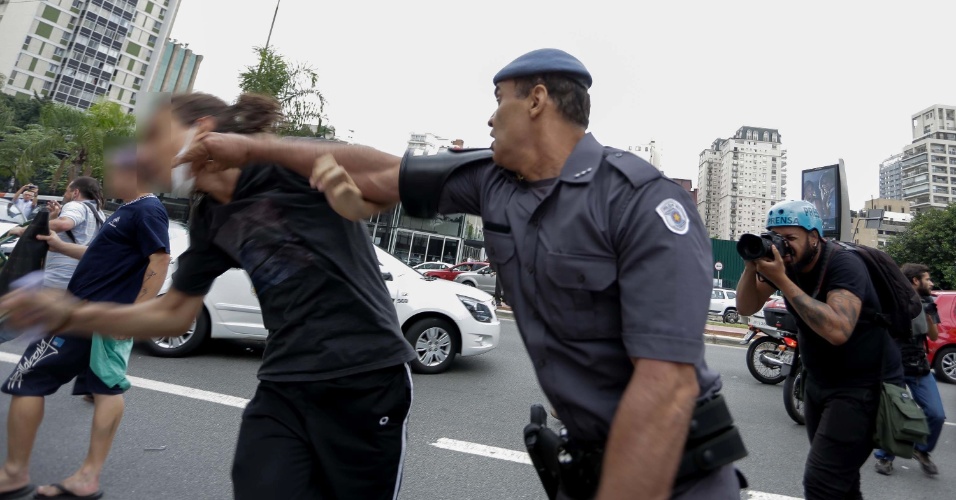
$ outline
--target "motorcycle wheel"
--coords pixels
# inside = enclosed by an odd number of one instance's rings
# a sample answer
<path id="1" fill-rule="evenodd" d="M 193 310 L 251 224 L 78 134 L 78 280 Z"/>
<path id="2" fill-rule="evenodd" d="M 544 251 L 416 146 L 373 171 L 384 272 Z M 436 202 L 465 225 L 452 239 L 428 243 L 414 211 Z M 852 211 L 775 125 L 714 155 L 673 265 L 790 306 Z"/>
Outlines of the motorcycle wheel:
<path id="1" fill-rule="evenodd" d="M 788 415 L 795 422 L 800 425 L 805 425 L 804 402 L 798 399 L 797 392 L 801 386 L 801 373 L 798 372 L 786 378 L 783 388 L 784 405 Z"/>
<path id="2" fill-rule="evenodd" d="M 774 385 L 778 384 L 787 377 L 783 375 L 780 367 L 769 367 L 760 361 L 760 355 L 765 352 L 770 351 L 776 351 L 779 346 L 782 345 L 782 341 L 768 336 L 764 336 L 756 339 L 751 342 L 747 350 L 746 364 L 751 374 L 755 379 L 764 384 Z"/>

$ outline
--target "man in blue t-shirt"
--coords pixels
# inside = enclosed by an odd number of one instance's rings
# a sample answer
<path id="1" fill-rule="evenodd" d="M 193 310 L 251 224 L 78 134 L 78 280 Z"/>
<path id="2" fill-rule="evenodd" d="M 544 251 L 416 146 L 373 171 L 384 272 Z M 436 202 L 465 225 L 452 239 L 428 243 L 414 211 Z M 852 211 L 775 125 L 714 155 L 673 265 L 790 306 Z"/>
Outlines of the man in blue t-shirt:
<path id="1" fill-rule="evenodd" d="M 28 346 L 21 360 L 0 390 L 12 396 L 8 417 L 8 455 L 0 470 L 0 498 L 12 498 L 29 492 L 29 460 L 36 434 L 42 420 L 45 396 L 53 394 L 63 385 L 76 378 L 72 394 L 93 394 L 95 406 L 89 453 L 78 471 L 61 482 L 38 488 L 36 498 L 62 497 L 100 498 L 99 478 L 124 410 L 123 394 L 129 386 L 125 372 L 132 341 L 109 338 L 93 338 L 58 334 L 34 342 Z M 44 238 L 51 250 L 80 260 L 68 286 L 69 292 L 82 300 L 133 303 L 155 298 L 164 282 L 169 262 L 168 216 L 161 202 L 136 180 L 136 172 L 131 163 L 117 166 L 110 174 L 115 197 L 128 200 L 107 219 L 99 233 L 88 247 L 63 241 L 54 233 Z"/>

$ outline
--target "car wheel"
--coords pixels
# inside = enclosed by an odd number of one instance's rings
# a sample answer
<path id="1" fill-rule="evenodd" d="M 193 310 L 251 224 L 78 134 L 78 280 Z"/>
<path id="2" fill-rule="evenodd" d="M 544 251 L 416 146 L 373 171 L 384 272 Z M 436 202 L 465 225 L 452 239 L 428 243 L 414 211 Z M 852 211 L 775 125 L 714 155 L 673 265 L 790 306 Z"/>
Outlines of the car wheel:
<path id="1" fill-rule="evenodd" d="M 475 288 L 476 288 L 476 283 L 475 283 L 471 281 L 462 281 L 461 283 L 468 286 Z"/>
<path id="2" fill-rule="evenodd" d="M 405 336 L 415 351 L 416 357 L 411 363 L 412 370 L 417 373 L 430 374 L 436 374 L 446 371 L 451 365 L 460 350 L 460 339 L 456 328 L 452 322 L 438 318 L 427 318 L 416 322 L 407 329 Z"/>
<path id="3" fill-rule="evenodd" d="M 731 308 L 726 310 L 723 315 L 723 322 L 728 323 L 735 324 L 739 322 L 739 315 L 736 310 Z"/>
<path id="4" fill-rule="evenodd" d="M 186 356 L 194 352 L 202 346 L 209 337 L 211 329 L 209 315 L 204 307 L 197 317 L 190 329 L 183 335 L 178 337 L 159 337 L 150 339 L 144 343 L 145 348 L 153 355 L 161 357 L 181 357 Z"/>
<path id="5" fill-rule="evenodd" d="M 937 352 L 934 361 L 934 369 L 937 377 L 946 382 L 952 384 L 956 384 L 956 348 L 952 347 L 948 347 Z"/>

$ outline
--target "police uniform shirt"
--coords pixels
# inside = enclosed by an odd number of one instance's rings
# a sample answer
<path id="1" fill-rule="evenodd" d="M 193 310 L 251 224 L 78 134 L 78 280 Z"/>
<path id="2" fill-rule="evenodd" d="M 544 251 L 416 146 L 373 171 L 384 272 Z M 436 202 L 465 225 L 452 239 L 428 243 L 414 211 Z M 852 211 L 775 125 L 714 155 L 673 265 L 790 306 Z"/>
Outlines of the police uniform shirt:
<path id="1" fill-rule="evenodd" d="M 702 399 L 713 395 L 720 387 L 719 376 L 705 365 L 703 334 L 712 290 L 711 243 L 690 196 L 681 186 L 662 176 L 657 169 L 634 155 L 603 146 L 589 133 L 576 146 L 553 185 L 525 182 L 488 160 L 456 169 L 449 177 L 439 195 L 438 212 L 479 214 L 483 219 L 486 250 L 510 305 L 543 389 L 574 440 L 603 447 L 623 393 L 633 374 L 632 358 L 645 358 L 695 365 Z"/>

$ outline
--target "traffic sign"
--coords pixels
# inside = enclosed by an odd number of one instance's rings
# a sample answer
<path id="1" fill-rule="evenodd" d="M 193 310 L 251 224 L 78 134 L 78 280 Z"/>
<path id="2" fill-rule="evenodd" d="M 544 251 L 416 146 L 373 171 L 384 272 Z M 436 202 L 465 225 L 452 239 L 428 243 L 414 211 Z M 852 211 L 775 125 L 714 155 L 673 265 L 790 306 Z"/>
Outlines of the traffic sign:
<path id="1" fill-rule="evenodd" d="M 723 268 L 723 264 L 719 261 L 714 264 L 714 267 L 716 271 L 721 271 Z"/>

